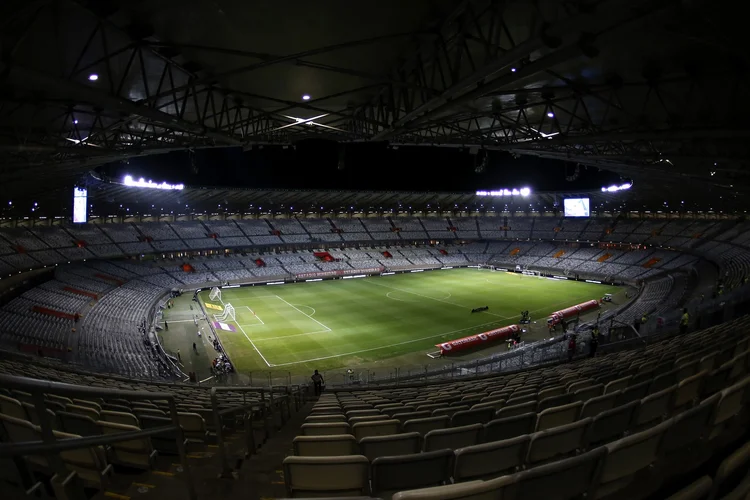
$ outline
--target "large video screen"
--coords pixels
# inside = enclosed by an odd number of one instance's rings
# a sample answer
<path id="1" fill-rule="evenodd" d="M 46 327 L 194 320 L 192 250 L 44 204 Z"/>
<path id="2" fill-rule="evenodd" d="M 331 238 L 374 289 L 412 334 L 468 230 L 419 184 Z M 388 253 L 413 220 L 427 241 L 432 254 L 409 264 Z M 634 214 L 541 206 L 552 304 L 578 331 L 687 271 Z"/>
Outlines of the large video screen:
<path id="1" fill-rule="evenodd" d="M 564 200 L 564 217 L 590 217 L 590 202 L 589 198 L 572 198 Z"/>
<path id="2" fill-rule="evenodd" d="M 75 187 L 74 189 L 73 208 L 73 223 L 87 223 L 87 189 Z"/>

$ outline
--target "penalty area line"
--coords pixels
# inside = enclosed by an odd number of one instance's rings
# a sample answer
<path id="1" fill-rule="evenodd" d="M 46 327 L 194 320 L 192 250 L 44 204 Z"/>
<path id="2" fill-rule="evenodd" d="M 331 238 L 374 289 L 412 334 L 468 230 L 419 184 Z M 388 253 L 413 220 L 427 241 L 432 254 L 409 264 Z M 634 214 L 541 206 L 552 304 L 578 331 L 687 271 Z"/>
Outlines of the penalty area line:
<path id="1" fill-rule="evenodd" d="M 253 315 L 262 325 L 266 325 L 265 324 L 259 316 L 248 306 L 240 306 L 247 308 Z"/>
<path id="2" fill-rule="evenodd" d="M 253 347 L 261 358 L 267 365 L 269 367 L 277 366 L 270 363 L 269 363 L 254 343 L 246 333 L 242 327 L 239 323 L 236 323 L 237 325 L 240 329 L 243 334 Z"/>

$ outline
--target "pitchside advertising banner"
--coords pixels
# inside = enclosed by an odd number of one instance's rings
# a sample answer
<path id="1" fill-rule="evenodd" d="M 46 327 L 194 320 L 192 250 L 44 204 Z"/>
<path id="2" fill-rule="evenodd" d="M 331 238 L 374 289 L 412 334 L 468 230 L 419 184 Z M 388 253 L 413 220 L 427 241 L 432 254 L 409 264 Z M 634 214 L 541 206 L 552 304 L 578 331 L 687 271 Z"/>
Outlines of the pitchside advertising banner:
<path id="1" fill-rule="evenodd" d="M 385 268 L 381 267 L 379 268 L 372 268 L 345 270 L 328 271 L 322 272 L 296 274 L 295 277 L 299 279 L 323 278 L 357 274 L 373 274 L 382 272 Z"/>
<path id="2" fill-rule="evenodd" d="M 450 341 L 435 345 L 440 349 L 441 355 L 456 351 L 478 346 L 484 343 L 510 338 L 515 333 L 521 330 L 518 325 L 510 325 L 505 327 Z"/>
<path id="3" fill-rule="evenodd" d="M 208 308 L 217 310 L 222 311 L 223 309 L 221 306 L 209 303 L 205 303 L 204 305 Z"/>

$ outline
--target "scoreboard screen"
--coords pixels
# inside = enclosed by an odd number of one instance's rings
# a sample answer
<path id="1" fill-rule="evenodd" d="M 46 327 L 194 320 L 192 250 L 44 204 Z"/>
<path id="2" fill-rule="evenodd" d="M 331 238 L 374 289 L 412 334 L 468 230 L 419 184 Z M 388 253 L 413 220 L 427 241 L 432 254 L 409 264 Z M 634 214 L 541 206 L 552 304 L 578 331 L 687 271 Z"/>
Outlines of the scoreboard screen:
<path id="1" fill-rule="evenodd" d="M 589 198 L 572 198 L 564 200 L 564 217 L 590 217 L 590 202 Z"/>

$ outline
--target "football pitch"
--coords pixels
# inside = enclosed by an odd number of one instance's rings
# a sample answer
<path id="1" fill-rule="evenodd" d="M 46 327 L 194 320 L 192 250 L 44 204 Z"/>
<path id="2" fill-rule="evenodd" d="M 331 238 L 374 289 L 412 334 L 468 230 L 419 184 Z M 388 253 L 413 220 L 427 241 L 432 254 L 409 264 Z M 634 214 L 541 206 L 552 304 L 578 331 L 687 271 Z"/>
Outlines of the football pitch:
<path id="1" fill-rule="evenodd" d="M 464 268 L 361 278 L 222 289 L 222 303 L 232 303 L 236 311 L 236 322 L 228 321 L 236 332 L 216 330 L 238 373 L 260 370 L 278 370 L 300 373 L 346 367 L 398 357 L 393 363 L 418 362 L 428 359 L 425 354 L 436 351 L 435 344 L 518 322 L 521 310 L 528 310 L 540 330 L 549 313 L 588 300 L 601 298 L 605 293 L 618 293 L 617 287 L 574 281 L 543 279 L 511 273 Z M 200 293 L 200 300 L 207 304 L 222 305 L 217 301 L 209 301 L 209 290 Z M 486 355 L 499 347 L 497 343 L 472 356 Z M 490 306 L 487 312 L 471 313 L 472 308 Z M 219 311 L 207 307 L 209 317 Z"/>

